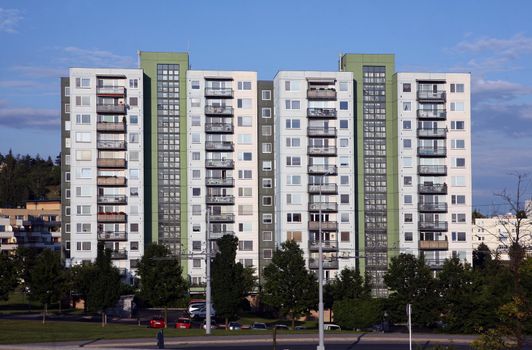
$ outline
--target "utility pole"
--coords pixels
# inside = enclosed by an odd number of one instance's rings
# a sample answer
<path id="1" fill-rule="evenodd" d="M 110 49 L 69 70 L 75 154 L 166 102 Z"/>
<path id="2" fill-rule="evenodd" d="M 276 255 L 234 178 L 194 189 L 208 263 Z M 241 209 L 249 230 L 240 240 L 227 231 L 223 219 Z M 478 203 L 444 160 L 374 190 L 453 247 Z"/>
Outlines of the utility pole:
<path id="1" fill-rule="evenodd" d="M 206 220 L 207 224 L 206 233 L 206 334 L 209 335 L 211 334 L 211 270 L 211 252 L 210 229 L 210 209 L 207 205 Z"/>

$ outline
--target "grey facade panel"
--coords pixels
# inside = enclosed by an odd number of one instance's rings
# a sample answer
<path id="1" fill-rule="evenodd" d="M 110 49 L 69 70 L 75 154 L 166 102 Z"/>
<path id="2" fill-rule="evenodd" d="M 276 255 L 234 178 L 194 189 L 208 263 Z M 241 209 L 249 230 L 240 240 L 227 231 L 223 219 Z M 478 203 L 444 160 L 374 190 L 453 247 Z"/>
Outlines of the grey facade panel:
<path id="1" fill-rule="evenodd" d="M 61 118 L 61 204 L 62 216 L 61 227 L 61 254 L 63 259 L 67 259 L 70 258 L 70 228 L 70 216 L 65 215 L 65 208 L 70 206 L 70 198 L 67 198 L 66 194 L 70 191 L 70 182 L 66 180 L 67 173 L 70 173 L 70 164 L 67 164 L 66 159 L 70 157 L 70 148 L 66 148 L 66 139 L 70 137 L 70 131 L 65 128 L 66 123 L 71 121 L 69 110 L 70 98 L 67 94 L 67 90 L 70 86 L 70 79 L 67 77 L 62 77 L 60 80 Z"/>

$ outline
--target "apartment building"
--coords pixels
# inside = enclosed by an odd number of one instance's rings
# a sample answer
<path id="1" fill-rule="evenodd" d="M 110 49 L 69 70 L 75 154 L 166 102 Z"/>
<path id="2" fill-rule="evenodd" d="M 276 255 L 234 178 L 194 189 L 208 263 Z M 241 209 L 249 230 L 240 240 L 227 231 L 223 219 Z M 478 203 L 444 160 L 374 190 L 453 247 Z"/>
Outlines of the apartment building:
<path id="1" fill-rule="evenodd" d="M 324 278 L 330 280 L 344 267 L 355 267 L 354 260 L 356 244 L 355 191 L 355 176 L 353 169 L 355 162 L 355 128 L 353 106 L 353 75 L 349 72 L 279 71 L 274 79 L 275 167 L 275 210 L 277 214 L 275 225 L 275 242 L 294 240 L 300 244 L 309 269 L 318 270 L 319 231 L 322 231 L 324 266 Z"/>
<path id="2" fill-rule="evenodd" d="M 217 71 L 204 71 L 188 70 L 187 75 L 187 127 L 188 133 L 187 148 L 190 155 L 188 159 L 188 199 L 189 209 L 187 217 L 189 236 L 188 250 L 192 255 L 192 263 L 188 270 L 192 286 L 198 286 L 205 282 L 205 260 L 200 254 L 205 251 L 207 229 L 211 240 L 227 234 L 236 235 L 240 241 L 236 259 L 245 266 L 257 268 L 259 262 L 257 233 L 259 217 L 257 207 L 258 200 L 257 139 L 257 77 L 255 72 Z"/>
<path id="3" fill-rule="evenodd" d="M 532 256 L 532 219 L 525 219 L 520 222 L 519 235 L 519 239 L 516 232 L 517 220 L 515 215 L 507 214 L 505 215 L 496 216 L 485 218 L 478 218 L 474 220 L 472 235 L 472 250 L 478 249 L 479 245 L 484 244 L 490 249 L 493 258 L 498 258 L 503 261 L 510 261 L 509 248 L 518 240 L 521 245 L 525 248 L 525 252 L 527 256 Z M 527 203 L 527 208 L 530 208 Z"/>
<path id="4" fill-rule="evenodd" d="M 139 69 L 70 68 L 68 79 L 62 79 L 62 100 L 65 104 L 62 108 L 62 132 L 63 136 L 62 168 L 63 176 L 62 191 L 64 226 L 64 243 L 65 257 L 73 264 L 95 260 L 97 253 L 97 244 L 102 241 L 112 252 L 113 263 L 129 276 L 134 275 L 136 266 L 144 251 L 144 236 L 143 121 L 143 72 Z"/>
<path id="5" fill-rule="evenodd" d="M 434 270 L 441 269 L 446 258 L 457 257 L 463 261 L 472 262 L 471 237 L 471 209 L 472 204 L 471 171 L 471 125 L 470 102 L 470 75 L 458 73 L 396 73 L 398 136 L 397 140 L 399 173 L 399 207 L 400 227 L 399 242 L 401 251 L 418 255 L 424 255 L 426 263 Z"/>

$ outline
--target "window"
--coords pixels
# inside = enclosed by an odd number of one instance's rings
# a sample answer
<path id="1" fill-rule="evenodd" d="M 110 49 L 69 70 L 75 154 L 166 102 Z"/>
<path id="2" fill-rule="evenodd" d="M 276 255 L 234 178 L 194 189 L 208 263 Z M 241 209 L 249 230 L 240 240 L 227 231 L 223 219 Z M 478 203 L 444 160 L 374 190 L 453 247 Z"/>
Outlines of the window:
<path id="1" fill-rule="evenodd" d="M 91 249 L 91 242 L 77 242 L 76 247 L 77 250 L 80 251 L 90 251 Z"/>
<path id="2" fill-rule="evenodd" d="M 71 208 L 70 206 L 66 206 L 65 209 L 65 216 L 70 216 L 71 214 Z"/>
<path id="3" fill-rule="evenodd" d="M 339 85 L 339 91 L 348 91 L 349 86 L 349 82 L 340 82 Z"/>
<path id="4" fill-rule="evenodd" d="M 350 195 L 348 194 L 341 194 L 340 197 L 340 203 L 343 204 L 349 204 L 349 199 Z"/>
<path id="5" fill-rule="evenodd" d="M 193 260 L 192 258 L 193 264 L 193 268 L 201 268 L 201 262 L 202 264 L 201 260 L 203 259 L 195 258 Z"/>
<path id="6" fill-rule="evenodd" d="M 238 190 L 239 197 L 252 197 L 252 187 L 239 187 Z"/>
<path id="7" fill-rule="evenodd" d="M 239 205 L 238 208 L 238 214 L 241 215 L 253 215 L 253 205 Z"/>
<path id="8" fill-rule="evenodd" d="M 129 100 L 129 105 L 132 106 L 138 106 L 138 97 L 130 97 Z"/>
<path id="9" fill-rule="evenodd" d="M 452 140 L 451 141 L 451 148 L 454 149 L 465 149 L 465 140 L 461 139 L 454 139 Z"/>
<path id="10" fill-rule="evenodd" d="M 197 161 L 201 160 L 201 156 L 200 152 L 192 152 L 192 160 L 196 160 Z"/>
<path id="11" fill-rule="evenodd" d="M 465 128 L 465 122 L 463 121 L 451 121 L 451 129 L 454 130 L 464 130 Z"/>
<path id="12" fill-rule="evenodd" d="M 65 182 L 70 182 L 70 178 L 71 176 L 70 172 L 65 172 Z"/>
<path id="13" fill-rule="evenodd" d="M 268 125 L 263 125 L 261 129 L 262 133 L 262 136 L 271 136 L 272 134 L 272 126 Z"/>
<path id="14" fill-rule="evenodd" d="M 262 153 L 272 153 L 272 148 L 273 148 L 271 143 L 262 143 Z"/>
<path id="15" fill-rule="evenodd" d="M 287 231 L 287 240 L 292 240 L 297 242 L 301 242 L 302 238 L 302 232 L 300 231 Z"/>
<path id="16" fill-rule="evenodd" d="M 253 230 L 253 224 L 251 223 L 239 223 L 238 226 L 238 231 L 241 232 L 252 232 Z"/>
<path id="17" fill-rule="evenodd" d="M 66 190 L 65 188 L 65 198 L 67 199 L 71 198 L 71 190 L 67 188 Z"/>
<path id="18" fill-rule="evenodd" d="M 197 197 L 201 195 L 201 189 L 199 188 L 192 188 L 192 196 Z"/>
<path id="19" fill-rule="evenodd" d="M 66 114 L 70 113 L 70 104 L 65 104 L 64 107 L 65 113 L 68 113 Z"/>
<path id="20" fill-rule="evenodd" d="M 237 99 L 237 108 L 244 109 L 251 109 L 252 107 L 252 99 L 248 98 L 243 98 L 245 99 Z"/>
<path id="21" fill-rule="evenodd" d="M 65 131 L 70 131 L 71 129 L 71 121 L 65 121 Z"/>
<path id="22" fill-rule="evenodd" d="M 201 120 L 200 116 L 191 116 L 191 126 L 201 126 Z"/>
<path id="23" fill-rule="evenodd" d="M 76 106 L 90 106 L 90 96 L 76 96 L 75 98 Z"/>
<path id="24" fill-rule="evenodd" d="M 404 83 L 402 84 L 403 92 L 411 92 L 411 84 L 409 83 Z"/>
<path id="25" fill-rule="evenodd" d="M 350 232 L 348 231 L 341 231 L 340 236 L 341 243 L 342 242 L 349 242 L 350 240 Z"/>
<path id="26" fill-rule="evenodd" d="M 412 147 L 412 140 L 410 139 L 403 139 L 403 147 L 409 149 Z"/>
<path id="27" fill-rule="evenodd" d="M 412 195 L 404 195 L 404 204 L 412 204 Z"/>
<path id="28" fill-rule="evenodd" d="M 201 251 L 202 247 L 202 242 L 200 241 L 192 241 L 192 250 L 195 251 Z"/>
<path id="29" fill-rule="evenodd" d="M 286 193 L 286 203 L 289 204 L 297 205 L 301 204 L 302 200 L 301 194 L 292 193 L 288 193 L 287 195 Z"/>
<path id="30" fill-rule="evenodd" d="M 130 179 L 137 180 L 139 179 L 140 173 L 139 169 L 130 169 L 129 171 Z"/>
<path id="31" fill-rule="evenodd" d="M 138 88 L 138 79 L 129 79 L 129 87 L 132 88 Z"/>
<path id="32" fill-rule="evenodd" d="M 348 147 L 349 143 L 349 139 L 347 138 L 340 138 L 339 141 L 340 147 Z"/>
<path id="33" fill-rule="evenodd" d="M 273 186 L 273 180 L 270 178 L 263 178 L 262 181 L 262 187 L 265 188 L 272 188 Z"/>
<path id="34" fill-rule="evenodd" d="M 272 259 L 272 251 L 273 253 L 272 249 L 263 249 L 263 258 L 266 259 Z"/>
<path id="35" fill-rule="evenodd" d="M 264 118 L 271 118 L 271 108 L 261 108 L 261 117 Z"/>
<path id="36" fill-rule="evenodd" d="M 243 161 L 252 161 L 252 152 L 239 152 L 238 156 L 238 160 Z"/>
<path id="37" fill-rule="evenodd" d="M 464 91 L 464 84 L 451 84 L 450 87 L 451 93 L 463 93 Z"/>
<path id="38" fill-rule="evenodd" d="M 404 235 L 404 240 L 407 241 L 413 241 L 413 233 L 411 232 L 405 232 Z"/>
<path id="39" fill-rule="evenodd" d="M 300 108 L 300 100 L 285 100 L 285 109 L 290 110 L 299 110 Z"/>
<path id="40" fill-rule="evenodd" d="M 252 170 L 239 170 L 238 173 L 238 178 L 241 179 L 252 179 Z"/>
<path id="41" fill-rule="evenodd" d="M 91 213 L 91 206 L 89 205 L 78 205 L 76 211 L 77 215 L 90 215 Z"/>
<path id="42" fill-rule="evenodd" d="M 273 232 L 271 231 L 263 231 L 262 234 L 262 240 L 265 241 L 272 241 L 273 239 Z"/>
<path id="43" fill-rule="evenodd" d="M 294 81 L 286 80 L 285 83 L 285 91 L 299 91 L 299 81 Z"/>
<path id="44" fill-rule="evenodd" d="M 466 240 L 466 233 L 464 232 L 452 232 L 452 241 L 458 241 L 465 242 Z"/>
<path id="45" fill-rule="evenodd" d="M 238 81 L 237 86 L 238 90 L 251 90 L 252 88 L 252 82 L 250 81 Z"/>
<path id="46" fill-rule="evenodd" d="M 244 267 L 253 267 L 253 259 L 239 259 L 239 261 L 243 266 Z"/>
<path id="47" fill-rule="evenodd" d="M 76 153 L 76 160 L 81 161 L 90 161 L 92 158 L 92 151 L 90 150 L 77 150 Z"/>
<path id="48" fill-rule="evenodd" d="M 412 167 L 412 158 L 410 157 L 404 157 L 403 160 L 403 166 L 406 167 Z"/>
<path id="49" fill-rule="evenodd" d="M 265 171 L 272 171 L 273 163 L 272 161 L 262 161 L 262 170 Z"/>
<path id="50" fill-rule="evenodd" d="M 465 158 L 453 158 L 453 167 L 460 168 L 464 168 L 465 166 Z"/>
<path id="51" fill-rule="evenodd" d="M 295 222 L 293 223 L 301 222 L 301 213 L 287 213 L 287 222 L 290 223 Z"/>
<path id="52" fill-rule="evenodd" d="M 465 195 L 452 195 L 451 198 L 451 203 L 454 204 L 465 204 Z"/>
<path id="53" fill-rule="evenodd" d="M 201 205 L 192 205 L 192 215 L 197 216 L 202 215 L 201 210 L 202 212 L 201 208 Z"/>
<path id="54" fill-rule="evenodd" d="M 340 101 L 340 110 L 348 110 L 348 101 Z"/>
<path id="55" fill-rule="evenodd" d="M 83 179 L 84 178 L 88 179 L 92 177 L 92 169 L 90 168 L 79 168 L 78 170 L 77 168 L 78 174 L 77 173 L 78 177 L 79 178 Z"/>
<path id="56" fill-rule="evenodd" d="M 90 233 L 91 231 L 91 224 L 89 223 L 77 223 L 76 226 L 76 232 L 79 233 Z"/>
<path id="57" fill-rule="evenodd" d="M 252 144 L 253 142 L 253 138 L 251 134 L 239 134 L 238 137 L 238 144 Z"/>
<path id="58" fill-rule="evenodd" d="M 200 107 L 201 105 L 201 100 L 197 98 L 190 98 L 191 106 L 192 107 Z"/>
<path id="59" fill-rule="evenodd" d="M 350 220 L 349 213 L 341 213 L 340 219 L 342 220 L 339 220 L 343 223 L 349 223 Z"/>
<path id="60" fill-rule="evenodd" d="M 64 92 L 64 96 L 69 97 L 70 95 L 70 87 L 65 87 Z"/>
<path id="61" fill-rule="evenodd" d="M 201 142 L 200 133 L 192 133 L 191 135 L 192 141 L 190 142 L 197 144 Z"/>
<path id="62" fill-rule="evenodd" d="M 253 249 L 253 241 L 245 240 L 240 240 L 239 243 L 239 250 L 242 251 L 252 251 Z"/>
<path id="63" fill-rule="evenodd" d="M 130 250 L 133 251 L 138 251 L 139 249 L 139 242 L 137 241 L 131 241 L 130 244 Z"/>
<path id="64" fill-rule="evenodd" d="M 76 88 L 90 88 L 90 79 L 88 78 L 76 78 Z"/>
<path id="65" fill-rule="evenodd" d="M 404 176 L 403 178 L 403 182 L 404 186 L 412 186 L 412 176 Z"/>
<path id="66" fill-rule="evenodd" d="M 465 176 L 452 176 L 451 179 L 451 185 L 457 187 L 463 187 L 466 185 L 465 182 Z"/>
<path id="67" fill-rule="evenodd" d="M 286 159 L 286 165 L 289 166 L 300 166 L 301 164 L 301 157 L 297 156 L 287 156 Z"/>
<path id="68" fill-rule="evenodd" d="M 411 102 L 403 102 L 403 111 L 410 111 L 412 110 L 412 106 Z"/>
<path id="69" fill-rule="evenodd" d="M 290 185 L 300 185 L 301 183 L 301 176 L 299 175 L 291 175 L 287 176 L 287 184 Z"/>
<path id="70" fill-rule="evenodd" d="M 452 214 L 452 222 L 455 223 L 466 223 L 466 214 L 464 213 L 459 213 L 457 214 Z"/>
<path id="71" fill-rule="evenodd" d="M 262 205 L 265 206 L 272 206 L 273 202 L 272 196 L 263 196 L 262 199 Z"/>
<path id="72" fill-rule="evenodd" d="M 87 185 L 83 185 L 83 186 L 76 187 L 76 197 L 90 197 L 92 193 L 91 188 L 91 187 Z"/>
<path id="73" fill-rule="evenodd" d="M 201 170 L 197 169 L 193 169 L 192 172 L 192 178 L 195 179 L 200 179 L 201 177 Z"/>
<path id="74" fill-rule="evenodd" d="M 139 151 L 130 151 L 129 154 L 129 160 L 132 161 L 139 161 L 140 154 Z"/>
<path id="75" fill-rule="evenodd" d="M 76 117 L 76 124 L 81 125 L 87 125 L 91 123 L 91 115 L 89 114 L 77 114 Z"/>
<path id="76" fill-rule="evenodd" d="M 451 111 L 464 111 L 464 103 L 462 102 L 451 102 Z"/>
<path id="77" fill-rule="evenodd" d="M 348 129 L 349 125 L 349 124 L 348 120 L 344 119 L 343 119 L 339 121 L 339 125 L 340 129 Z"/>
<path id="78" fill-rule="evenodd" d="M 407 223 L 412 223 L 413 221 L 413 214 L 411 213 L 405 213 L 404 216 L 404 222 Z"/>
<path id="79" fill-rule="evenodd" d="M 263 90 L 262 93 L 262 100 L 269 100 L 267 101 L 271 100 L 271 90 Z"/>
<path id="80" fill-rule="evenodd" d="M 262 220 L 263 224 L 272 224 L 273 222 L 273 214 L 269 213 L 263 213 L 262 216 Z"/>
<path id="81" fill-rule="evenodd" d="M 200 89 L 200 82 L 197 80 L 192 80 L 191 83 L 191 89 Z"/>
<path id="82" fill-rule="evenodd" d="M 403 123 L 403 129 L 406 130 L 411 130 L 411 121 L 409 120 L 404 120 Z"/>
<path id="83" fill-rule="evenodd" d="M 130 143 L 139 143 L 139 134 L 137 133 L 130 133 L 129 137 L 130 141 Z"/>
<path id="84" fill-rule="evenodd" d="M 252 118 L 249 116 L 239 116 L 237 119 L 238 126 L 245 127 L 251 127 L 252 125 Z"/>
<path id="85" fill-rule="evenodd" d="M 138 115 L 130 115 L 129 117 L 130 121 L 130 125 L 131 124 L 135 125 L 138 124 Z"/>
<path id="86" fill-rule="evenodd" d="M 65 163 L 66 165 L 70 165 L 71 163 L 71 156 L 67 154 L 65 154 Z"/>
<path id="87" fill-rule="evenodd" d="M 348 167 L 349 165 L 349 157 L 347 156 L 340 156 L 339 159 L 339 165 L 342 167 Z"/>
<path id="88" fill-rule="evenodd" d="M 192 230 L 194 233 L 198 233 L 201 232 L 201 225 L 196 224 L 192 226 Z"/>
<path id="89" fill-rule="evenodd" d="M 301 141 L 300 143 L 300 138 L 296 137 L 287 137 L 286 140 L 286 147 L 300 147 Z"/>
<path id="90" fill-rule="evenodd" d="M 340 184 L 343 185 L 349 185 L 349 176 L 345 175 L 341 175 L 343 176 L 340 176 Z"/>
<path id="91" fill-rule="evenodd" d="M 139 195 L 138 187 L 130 187 L 130 195 L 133 197 L 138 197 Z"/>
<path id="92" fill-rule="evenodd" d="M 298 119 L 286 119 L 285 124 L 287 129 L 300 129 L 300 120 Z"/>
<path id="93" fill-rule="evenodd" d="M 137 223 L 131 223 L 130 226 L 130 230 L 131 232 L 135 232 L 135 233 L 139 232 L 139 224 Z"/>

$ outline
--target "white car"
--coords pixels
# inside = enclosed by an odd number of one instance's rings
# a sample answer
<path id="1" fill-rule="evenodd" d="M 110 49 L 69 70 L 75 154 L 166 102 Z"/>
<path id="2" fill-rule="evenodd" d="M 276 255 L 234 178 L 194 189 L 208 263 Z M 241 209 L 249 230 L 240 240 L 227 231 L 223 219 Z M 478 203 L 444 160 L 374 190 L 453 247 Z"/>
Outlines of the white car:
<path id="1" fill-rule="evenodd" d="M 324 330 L 329 331 L 341 331 L 341 327 L 339 325 L 333 324 L 324 324 Z"/>
<path id="2" fill-rule="evenodd" d="M 198 318 L 203 319 L 201 318 L 206 318 L 206 308 L 205 306 L 202 308 L 197 309 L 192 312 L 189 312 L 191 318 Z M 211 306 L 211 317 L 216 317 L 216 312 L 213 306 Z"/>

